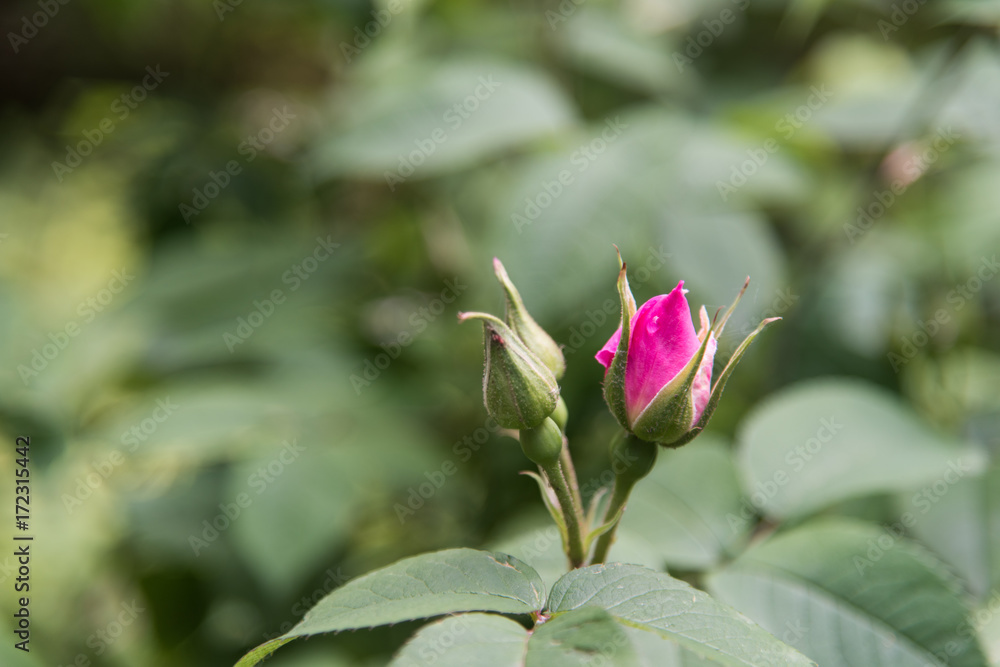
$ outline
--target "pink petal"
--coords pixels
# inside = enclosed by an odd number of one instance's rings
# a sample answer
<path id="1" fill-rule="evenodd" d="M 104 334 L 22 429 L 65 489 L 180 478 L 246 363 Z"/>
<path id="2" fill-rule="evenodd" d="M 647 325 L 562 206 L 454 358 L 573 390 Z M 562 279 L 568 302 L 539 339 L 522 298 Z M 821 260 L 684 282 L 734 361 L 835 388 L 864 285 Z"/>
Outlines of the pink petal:
<path id="1" fill-rule="evenodd" d="M 706 407 L 711 395 L 711 383 L 714 357 L 717 350 L 717 340 L 713 334 L 707 346 L 699 368 L 692 385 L 692 396 L 694 407 L 694 414 L 692 426 L 699 420 Z"/>
<path id="2" fill-rule="evenodd" d="M 598 362 L 604 366 L 607 372 L 612 362 L 620 341 L 622 330 L 621 325 L 603 347 L 595 356 Z"/>
<path id="3" fill-rule="evenodd" d="M 678 374 L 697 352 L 700 342 L 694 328 L 682 281 L 671 293 L 652 298 L 640 307 L 633 320 L 625 376 L 625 395 L 629 421 L 634 421 L 661 389 Z"/>

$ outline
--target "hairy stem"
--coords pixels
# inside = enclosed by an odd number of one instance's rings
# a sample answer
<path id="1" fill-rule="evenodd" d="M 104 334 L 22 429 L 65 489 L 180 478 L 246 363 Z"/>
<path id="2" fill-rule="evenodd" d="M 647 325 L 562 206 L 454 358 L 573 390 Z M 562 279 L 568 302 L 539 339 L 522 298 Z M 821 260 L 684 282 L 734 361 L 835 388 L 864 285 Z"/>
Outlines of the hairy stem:
<path id="1" fill-rule="evenodd" d="M 618 478 L 614 485 L 614 489 L 605 514 L 606 518 L 614 517 L 626 504 L 634 484 Z M 616 522 L 610 529 L 599 537 L 594 550 L 594 555 L 591 560 L 591 564 L 599 564 L 605 562 L 611 546 L 614 542 L 619 522 Z"/>
<path id="2" fill-rule="evenodd" d="M 582 507 L 576 501 L 580 491 L 572 489 L 566 469 L 561 458 L 550 466 L 542 468 L 557 497 L 567 528 L 568 541 L 565 546 L 571 568 L 578 568 L 584 564 L 585 558 L 582 535 L 583 527 L 583 518 Z"/>

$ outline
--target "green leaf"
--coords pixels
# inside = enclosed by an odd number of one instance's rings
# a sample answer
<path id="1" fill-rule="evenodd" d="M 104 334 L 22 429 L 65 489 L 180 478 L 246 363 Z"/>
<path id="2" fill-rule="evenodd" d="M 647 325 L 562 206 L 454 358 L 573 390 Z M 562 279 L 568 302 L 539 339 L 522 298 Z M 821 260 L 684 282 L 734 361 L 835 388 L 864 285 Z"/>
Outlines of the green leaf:
<path id="1" fill-rule="evenodd" d="M 315 634 L 370 627 L 464 611 L 491 611 L 504 613 L 525 614 L 540 610 L 544 601 L 544 587 L 537 573 L 527 565 L 508 555 L 467 549 L 453 549 L 411 557 L 362 576 L 333 591 L 308 612 L 302 621 L 280 638 L 259 647 L 240 662 L 240 667 L 251 667 L 289 639 Z"/>
<path id="2" fill-rule="evenodd" d="M 702 659 L 704 664 L 733 666 L 782 665 L 788 667 L 813 665 L 810 661 L 739 614 L 714 600 L 705 593 L 667 575 L 639 566 L 613 563 L 574 570 L 560 579 L 550 594 L 548 608 L 554 615 L 588 606 L 597 606 L 605 609 L 621 623 L 652 634 L 662 640 L 663 650 Z"/>
<path id="3" fill-rule="evenodd" d="M 584 607 L 559 615 L 536 627 L 528 643 L 525 667 L 583 667 L 601 665 L 608 667 L 639 667 L 636 655 L 625 629 L 606 611 L 598 607 Z"/>
<path id="4" fill-rule="evenodd" d="M 885 391 L 856 380 L 826 379 L 797 384 L 769 399 L 749 415 L 739 433 L 739 465 L 750 500 L 768 515 L 779 517 L 802 516 L 836 502 L 872 493 L 906 491 L 923 484 L 939 480 L 955 466 L 965 467 L 970 475 L 982 469 L 985 458 L 981 451 L 935 433 L 900 402 Z"/>
<path id="5" fill-rule="evenodd" d="M 675 450 L 665 450 L 660 453 L 661 460 L 649 476 L 637 485 L 629 500 L 619 532 L 619 539 L 623 545 L 634 541 L 646 544 L 668 565 L 685 569 L 704 569 L 713 565 L 742 542 L 749 528 L 749 521 L 740 521 L 731 526 L 727 517 L 739 516 L 744 502 L 736 470 L 724 441 L 710 433 L 701 435 L 695 445 Z M 612 555 L 618 553 L 618 543 L 612 547 Z M 623 561 L 623 553 L 615 558 Z"/>
<path id="6" fill-rule="evenodd" d="M 497 615 L 473 613 L 454 616 L 429 624 L 417 632 L 396 655 L 388 667 L 468 667 L 472 665 L 483 667 L 520 667 L 524 665 L 523 659 L 529 632 L 515 621 Z"/>
<path id="7" fill-rule="evenodd" d="M 539 511 L 534 513 L 515 517 L 501 526 L 497 531 L 497 537 L 487 545 L 489 549 L 511 555 L 532 567 L 540 575 L 547 591 L 562 576 L 567 572 L 568 564 L 560 532 L 547 515 Z"/>
<path id="8" fill-rule="evenodd" d="M 280 638 L 271 640 L 254 648 L 240 659 L 234 667 L 252 667 L 269 656 L 280 647 L 292 641 L 294 637 L 288 638 Z"/>
<path id="9" fill-rule="evenodd" d="M 968 611 L 963 603 L 961 589 L 941 563 L 920 547 L 877 526 L 845 519 L 822 519 L 771 539 L 748 552 L 727 567 L 709 577 L 708 586 L 713 593 L 791 643 L 825 667 L 864 665 L 868 667 L 924 667 L 945 658 L 949 667 L 984 667 L 987 663 L 972 632 L 962 633 Z"/>
<path id="10" fill-rule="evenodd" d="M 490 614 L 462 614 L 435 622 L 424 627 L 404 646 L 391 663 L 390 667 L 581 667 L 601 665 L 608 667 L 639 667 L 634 650 L 624 628 L 608 612 L 596 607 L 586 607 L 556 617 L 538 625 L 531 633 L 513 620 Z"/>
<path id="11" fill-rule="evenodd" d="M 491 611 L 507 613 L 528 613 L 541 609 L 544 599 L 544 589 L 536 572 L 524 563 L 504 554 L 466 549 L 453 549 L 415 556 L 355 579 L 321 600 L 287 636 L 302 636 L 310 634 L 368 627 L 462 611 Z"/>
<path id="12" fill-rule="evenodd" d="M 1000 469 L 994 468 L 981 477 L 960 481 L 952 486 L 938 484 L 917 489 L 900 497 L 901 517 L 908 511 L 912 518 L 907 522 L 913 534 L 956 569 L 973 593 L 981 598 L 1000 583 Z"/>

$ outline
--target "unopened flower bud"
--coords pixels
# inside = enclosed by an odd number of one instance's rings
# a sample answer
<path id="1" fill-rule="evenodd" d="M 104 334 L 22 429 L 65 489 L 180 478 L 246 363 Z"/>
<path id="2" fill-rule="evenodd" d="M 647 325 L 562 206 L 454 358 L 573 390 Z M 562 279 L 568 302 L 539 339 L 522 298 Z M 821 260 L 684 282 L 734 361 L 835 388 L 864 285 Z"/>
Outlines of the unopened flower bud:
<path id="1" fill-rule="evenodd" d="M 727 380 L 753 339 L 770 323 L 780 318 L 765 319 L 739 346 L 713 384 L 713 363 L 719 335 L 747 286 L 749 277 L 734 302 L 720 319 L 711 322 L 704 307 L 699 312 L 700 330 L 695 331 L 682 280 L 671 293 L 652 298 L 636 310 L 634 300 L 628 287 L 624 263 L 620 263 L 618 287 L 622 303 L 621 326 L 595 357 L 605 368 L 605 398 L 613 414 L 624 428 L 641 439 L 674 448 L 688 442 L 702 431 L 716 408 Z"/>
<path id="2" fill-rule="evenodd" d="M 530 429 L 540 426 L 555 409 L 559 395 L 559 387 L 554 376 L 547 366 L 521 342 L 517 335 L 500 319 L 485 313 L 459 313 L 459 320 L 478 319 L 483 321 L 485 342 L 484 402 L 488 412 L 501 427 L 515 429 Z"/>
<path id="3" fill-rule="evenodd" d="M 522 449 L 527 457 L 542 468 L 548 470 L 558 462 L 563 445 L 563 435 L 557 424 L 551 418 L 547 418 L 540 426 L 532 429 L 521 429 L 520 434 L 520 441 Z"/>
<path id="4" fill-rule="evenodd" d="M 557 425 L 561 431 L 565 432 L 566 425 L 568 420 L 568 408 L 562 397 L 560 396 L 557 402 L 556 408 L 550 416 Z"/>

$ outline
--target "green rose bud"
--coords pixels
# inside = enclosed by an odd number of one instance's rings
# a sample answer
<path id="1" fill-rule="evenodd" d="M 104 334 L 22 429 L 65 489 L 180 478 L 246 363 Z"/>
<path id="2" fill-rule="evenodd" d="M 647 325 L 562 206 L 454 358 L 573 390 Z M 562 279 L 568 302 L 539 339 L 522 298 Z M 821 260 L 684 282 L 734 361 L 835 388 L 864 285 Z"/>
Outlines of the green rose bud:
<path id="1" fill-rule="evenodd" d="M 563 436 L 558 426 L 551 418 L 547 418 L 539 427 L 531 429 L 520 430 L 520 442 L 525 455 L 544 470 L 549 470 L 558 463 L 563 445 Z"/>
<path id="2" fill-rule="evenodd" d="M 555 409 L 559 396 L 559 386 L 552 372 L 519 338 L 504 322 L 486 313 L 470 312 L 459 314 L 459 320 L 478 319 L 483 321 L 485 342 L 484 402 L 488 412 L 502 427 L 514 429 L 530 429 L 540 426 Z"/>
<path id="3" fill-rule="evenodd" d="M 566 425 L 568 420 L 568 407 L 562 397 L 560 396 L 554 411 L 550 416 L 555 422 L 561 431 L 565 432 Z"/>

